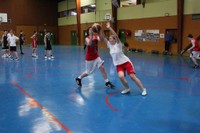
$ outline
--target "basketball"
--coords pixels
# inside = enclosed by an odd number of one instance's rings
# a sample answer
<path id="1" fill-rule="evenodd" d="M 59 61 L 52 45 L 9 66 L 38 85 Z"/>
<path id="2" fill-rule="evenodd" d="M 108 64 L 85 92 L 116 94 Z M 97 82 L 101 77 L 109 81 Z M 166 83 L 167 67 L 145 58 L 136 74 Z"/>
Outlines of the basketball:
<path id="1" fill-rule="evenodd" d="M 100 24 L 96 23 L 95 22 L 92 26 L 92 31 L 95 33 L 99 33 L 102 28 Z"/>

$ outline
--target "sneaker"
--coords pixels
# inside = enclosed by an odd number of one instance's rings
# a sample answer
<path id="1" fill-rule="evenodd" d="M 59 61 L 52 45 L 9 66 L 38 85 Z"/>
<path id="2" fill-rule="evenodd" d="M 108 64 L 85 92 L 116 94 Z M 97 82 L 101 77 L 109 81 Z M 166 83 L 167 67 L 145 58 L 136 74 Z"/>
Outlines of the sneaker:
<path id="1" fill-rule="evenodd" d="M 105 86 L 109 88 L 114 88 L 115 86 L 109 81 L 105 83 Z"/>
<path id="2" fill-rule="evenodd" d="M 19 61 L 19 58 L 16 58 L 15 61 Z"/>
<path id="3" fill-rule="evenodd" d="M 147 91 L 145 87 L 144 90 L 142 92 L 142 96 L 146 96 L 147 95 Z"/>
<path id="4" fill-rule="evenodd" d="M 54 59 L 54 56 L 51 56 L 51 59 Z"/>
<path id="5" fill-rule="evenodd" d="M 199 65 L 194 65 L 193 68 L 195 68 L 195 69 L 200 67 Z"/>
<path id="6" fill-rule="evenodd" d="M 121 91 L 121 94 L 126 94 L 130 93 L 130 89 L 123 89 L 125 90 Z"/>
<path id="7" fill-rule="evenodd" d="M 81 87 L 82 86 L 81 79 L 78 78 L 78 77 L 74 80 L 76 80 L 77 85 Z"/>
<path id="8" fill-rule="evenodd" d="M 4 54 L 3 53 L 2 58 L 6 58 L 6 55 Z"/>
<path id="9" fill-rule="evenodd" d="M 47 59 L 47 56 L 44 56 L 45 59 Z"/>

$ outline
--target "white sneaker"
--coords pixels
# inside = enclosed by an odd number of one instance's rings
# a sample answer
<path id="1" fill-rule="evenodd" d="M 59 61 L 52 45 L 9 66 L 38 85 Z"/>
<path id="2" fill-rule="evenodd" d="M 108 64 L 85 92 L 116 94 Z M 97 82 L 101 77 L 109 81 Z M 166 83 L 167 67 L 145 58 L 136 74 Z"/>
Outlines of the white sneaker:
<path id="1" fill-rule="evenodd" d="M 3 53 L 2 58 L 5 58 L 7 56 L 4 54 Z"/>
<path id="2" fill-rule="evenodd" d="M 121 94 L 125 94 L 130 93 L 130 89 L 124 89 L 121 93 Z"/>
<path id="3" fill-rule="evenodd" d="M 144 90 L 142 92 L 142 96 L 146 96 L 147 95 L 147 91 L 145 87 Z"/>
<path id="4" fill-rule="evenodd" d="M 49 60 L 51 60 L 51 57 L 48 57 Z"/>
<path id="5" fill-rule="evenodd" d="M 51 56 L 51 59 L 54 59 L 54 56 Z"/>
<path id="6" fill-rule="evenodd" d="M 46 59 L 47 59 L 47 56 L 43 57 Z"/>

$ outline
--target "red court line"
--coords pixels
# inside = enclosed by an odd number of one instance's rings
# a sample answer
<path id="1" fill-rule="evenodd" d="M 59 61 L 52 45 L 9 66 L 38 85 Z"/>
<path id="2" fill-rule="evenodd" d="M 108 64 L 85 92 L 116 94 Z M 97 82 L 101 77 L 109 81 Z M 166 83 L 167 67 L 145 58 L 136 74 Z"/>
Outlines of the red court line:
<path id="1" fill-rule="evenodd" d="M 38 102 L 28 93 L 20 86 L 15 82 L 13 82 L 11 81 L 14 86 L 16 87 L 28 97 L 34 99 L 34 100 L 41 109 L 45 109 L 51 117 L 53 120 L 55 122 L 63 128 L 66 132 L 71 133 L 73 133 L 63 124 L 54 116 L 47 110 L 46 110 L 44 106 L 43 106 Z"/>
<path id="2" fill-rule="evenodd" d="M 119 92 L 119 90 L 111 93 L 107 96 L 106 97 L 106 103 L 108 106 L 109 107 L 114 111 L 117 112 L 119 112 L 119 110 L 113 107 L 109 102 L 109 97 L 110 97 L 115 94 Z"/>
<path id="3" fill-rule="evenodd" d="M 158 86 L 154 86 L 152 87 L 146 87 L 150 89 L 151 89 L 155 88 L 153 89 L 168 89 L 175 90 L 179 90 L 183 91 L 197 94 L 198 92 L 194 90 L 189 90 L 181 88 L 173 88 Z M 110 109 L 111 109 L 116 112 L 117 112 L 121 111 L 117 109 L 112 106 L 109 102 L 109 98 L 114 95 L 121 91 L 122 90 L 118 90 L 118 91 L 113 92 L 107 95 L 106 98 L 106 103 Z"/>

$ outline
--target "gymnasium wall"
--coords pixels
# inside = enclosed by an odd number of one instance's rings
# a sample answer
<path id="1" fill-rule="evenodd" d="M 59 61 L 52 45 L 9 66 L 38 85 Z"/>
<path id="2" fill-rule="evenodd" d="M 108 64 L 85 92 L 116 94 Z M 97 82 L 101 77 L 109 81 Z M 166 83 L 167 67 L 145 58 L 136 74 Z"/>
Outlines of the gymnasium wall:
<path id="1" fill-rule="evenodd" d="M 164 51 L 164 38 L 160 38 L 160 40 L 159 42 L 155 42 L 145 41 L 144 42 L 136 41 L 134 34 L 135 30 L 154 30 L 158 29 L 161 34 L 165 34 L 165 30 L 168 29 L 176 29 L 177 25 L 177 21 L 176 16 L 173 16 L 169 17 L 163 17 L 151 18 L 139 19 L 121 20 L 118 21 L 118 29 L 124 29 L 129 30 L 132 32 L 131 36 L 126 37 L 126 39 L 130 46 L 130 48 L 142 49 L 148 52 L 149 52 L 152 50 Z M 173 44 L 172 45 L 172 51 L 174 54 L 177 50 L 177 44 L 175 43 Z"/>
<path id="2" fill-rule="evenodd" d="M 67 45 L 71 45 L 71 31 L 73 30 L 77 30 L 76 25 L 69 25 L 67 26 L 59 26 L 58 28 L 59 40 L 59 44 L 63 45 L 63 44 Z"/>
<path id="3" fill-rule="evenodd" d="M 76 25 L 69 25 L 65 26 L 59 26 L 58 28 L 59 40 L 59 44 L 64 45 L 71 45 L 71 31 L 75 30 L 76 32 L 77 28 Z M 89 23 L 85 24 L 81 24 L 81 39 L 80 37 L 81 41 L 81 45 L 84 45 L 84 40 L 85 40 L 84 36 L 84 32 L 83 31 L 88 29 L 88 27 L 89 27 L 94 23 Z M 106 43 L 105 45 L 102 41 L 102 43 L 100 43 L 100 47 L 106 47 Z M 106 29 L 105 27 L 105 23 L 101 23 L 104 25 L 103 28 L 103 30 Z"/>
<path id="4" fill-rule="evenodd" d="M 164 17 L 166 16 L 166 13 L 168 13 L 170 17 L 171 16 L 177 15 L 177 1 L 175 0 L 170 0 L 161 2 L 146 3 L 146 5 L 144 9 L 142 5 L 138 5 L 130 7 L 126 7 L 118 8 L 118 17 L 117 15 L 118 20 L 136 19 L 147 18 Z"/>
<path id="5" fill-rule="evenodd" d="M 0 31 L 7 29 L 6 30 L 12 29 L 15 30 L 18 35 L 19 31 L 24 29 L 24 34 L 29 38 L 30 32 L 31 33 L 33 33 L 33 30 L 37 29 L 38 30 L 42 30 L 46 29 L 49 30 L 53 29 L 53 31 L 57 39 L 57 7 L 57 0 L 1 0 L 0 5 L 0 12 L 7 13 L 8 13 L 8 15 L 9 23 L 4 23 L 0 25 Z M 28 43 L 30 43 L 30 40 L 28 39 Z M 50 29 L 47 28 L 51 27 L 50 28 Z"/>

